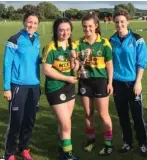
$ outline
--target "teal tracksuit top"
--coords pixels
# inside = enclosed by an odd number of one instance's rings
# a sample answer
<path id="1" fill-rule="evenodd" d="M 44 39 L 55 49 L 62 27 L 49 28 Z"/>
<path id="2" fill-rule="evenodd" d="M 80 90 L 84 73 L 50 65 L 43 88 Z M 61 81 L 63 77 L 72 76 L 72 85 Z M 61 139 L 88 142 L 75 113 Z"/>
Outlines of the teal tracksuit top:
<path id="1" fill-rule="evenodd" d="M 112 46 L 113 60 L 114 70 L 114 74 L 113 78 L 116 80 L 126 82 L 136 81 L 137 71 L 138 67 L 145 69 L 147 61 L 147 47 L 145 42 L 143 38 L 139 35 L 135 33 L 133 33 L 130 29 L 128 33 L 128 34 L 124 39 L 122 43 L 121 43 L 117 33 L 116 33 L 110 38 L 110 42 Z"/>
<path id="2" fill-rule="evenodd" d="M 39 65 L 40 55 L 40 44 L 39 35 L 36 33 L 34 33 L 33 37 L 31 40 L 28 33 L 24 30 L 19 30 L 21 31 L 17 33 L 9 38 L 6 44 L 5 49 L 3 67 L 4 88 L 4 90 L 11 90 L 11 83 L 17 84 L 20 85 L 38 85 L 40 82 L 40 69 Z"/>

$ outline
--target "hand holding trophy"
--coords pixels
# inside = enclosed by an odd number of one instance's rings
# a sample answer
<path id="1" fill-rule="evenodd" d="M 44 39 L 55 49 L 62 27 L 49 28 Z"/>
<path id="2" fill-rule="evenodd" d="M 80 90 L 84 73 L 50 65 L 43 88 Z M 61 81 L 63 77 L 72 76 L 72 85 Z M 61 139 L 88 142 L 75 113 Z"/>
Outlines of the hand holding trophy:
<path id="1" fill-rule="evenodd" d="M 77 51 L 71 50 L 71 52 L 69 56 L 70 64 L 71 68 L 73 71 L 74 72 L 78 71 L 79 67 L 79 63 L 78 56 L 76 52 Z"/>
<path id="2" fill-rule="evenodd" d="M 81 64 L 80 69 L 78 74 L 78 78 L 82 79 L 86 79 L 90 77 L 89 71 L 85 68 L 86 61 L 88 60 L 91 54 L 91 49 L 89 48 L 84 51 L 81 51 L 81 61 L 80 66 Z"/>

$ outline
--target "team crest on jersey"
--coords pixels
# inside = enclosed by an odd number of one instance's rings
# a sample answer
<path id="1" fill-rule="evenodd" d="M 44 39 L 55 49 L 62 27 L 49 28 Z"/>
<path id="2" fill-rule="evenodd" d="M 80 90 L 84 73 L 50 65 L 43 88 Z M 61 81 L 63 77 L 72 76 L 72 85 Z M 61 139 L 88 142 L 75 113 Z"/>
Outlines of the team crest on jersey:
<path id="1" fill-rule="evenodd" d="M 60 97 L 61 100 L 64 101 L 66 100 L 66 95 L 65 94 L 61 94 Z"/>
<path id="2" fill-rule="evenodd" d="M 58 57 L 59 62 L 60 61 L 64 61 L 65 59 L 65 57 L 61 55 Z"/>
<path id="3" fill-rule="evenodd" d="M 80 88 L 80 90 L 81 94 L 85 94 L 86 93 L 86 89 L 84 88 Z"/>
<path id="4" fill-rule="evenodd" d="M 133 43 L 132 40 L 130 40 L 128 45 L 129 47 L 133 47 Z"/>
<path id="5" fill-rule="evenodd" d="M 98 51 L 97 54 L 97 56 L 102 56 L 102 51 Z"/>
<path id="6" fill-rule="evenodd" d="M 129 47 L 133 47 L 133 44 L 131 43 L 130 42 Z"/>

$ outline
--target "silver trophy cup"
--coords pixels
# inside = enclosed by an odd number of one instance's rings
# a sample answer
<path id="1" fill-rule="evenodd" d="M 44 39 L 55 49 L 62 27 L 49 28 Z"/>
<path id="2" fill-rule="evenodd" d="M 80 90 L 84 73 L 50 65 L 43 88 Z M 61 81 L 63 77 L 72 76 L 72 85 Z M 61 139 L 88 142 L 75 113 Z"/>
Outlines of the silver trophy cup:
<path id="1" fill-rule="evenodd" d="M 81 63 L 81 67 L 78 73 L 78 77 L 81 79 L 85 79 L 90 78 L 90 74 L 88 70 L 86 69 L 85 64 L 86 62 L 89 58 L 90 54 L 89 52 L 89 56 L 87 53 L 86 55 L 87 50 L 85 51 L 81 51 L 81 57 L 82 55 L 81 59 L 82 59 Z"/>
<path id="2" fill-rule="evenodd" d="M 84 65 L 85 64 L 81 65 L 81 67 L 79 71 L 79 78 L 82 79 L 86 79 L 90 77 L 89 71 L 87 69 L 86 70 Z"/>

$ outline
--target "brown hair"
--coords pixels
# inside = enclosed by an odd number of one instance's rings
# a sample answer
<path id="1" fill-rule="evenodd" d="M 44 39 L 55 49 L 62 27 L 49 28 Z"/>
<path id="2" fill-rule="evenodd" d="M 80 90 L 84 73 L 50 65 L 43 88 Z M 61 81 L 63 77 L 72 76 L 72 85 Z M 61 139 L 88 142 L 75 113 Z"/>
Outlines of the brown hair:
<path id="1" fill-rule="evenodd" d="M 122 16 L 126 17 L 127 20 L 130 20 L 130 16 L 127 10 L 123 9 L 124 8 L 121 8 L 117 9 L 114 13 L 113 18 L 113 22 L 117 16 Z"/>
<path id="2" fill-rule="evenodd" d="M 26 19 L 30 16 L 36 16 L 38 18 L 38 22 L 40 22 L 40 16 L 39 12 L 35 11 L 29 11 L 24 15 L 23 19 L 23 23 L 24 23 Z"/>
<path id="3" fill-rule="evenodd" d="M 82 19 L 82 25 L 83 23 L 83 22 L 88 20 L 93 19 L 96 25 L 97 23 L 98 27 L 96 29 L 95 33 L 99 33 L 101 35 L 100 27 L 99 23 L 99 19 L 95 12 L 93 11 L 89 11 Z"/>
<path id="4" fill-rule="evenodd" d="M 69 24 L 71 28 L 71 33 L 73 29 L 73 27 L 71 22 L 68 18 L 64 17 L 63 18 L 59 18 L 54 21 L 53 28 L 53 41 L 55 42 L 55 46 L 58 50 L 58 42 L 57 44 L 58 38 L 57 31 L 60 24 L 65 23 L 69 23 Z M 71 35 L 68 40 L 70 50 L 71 48 L 72 50 L 72 44 Z"/>

